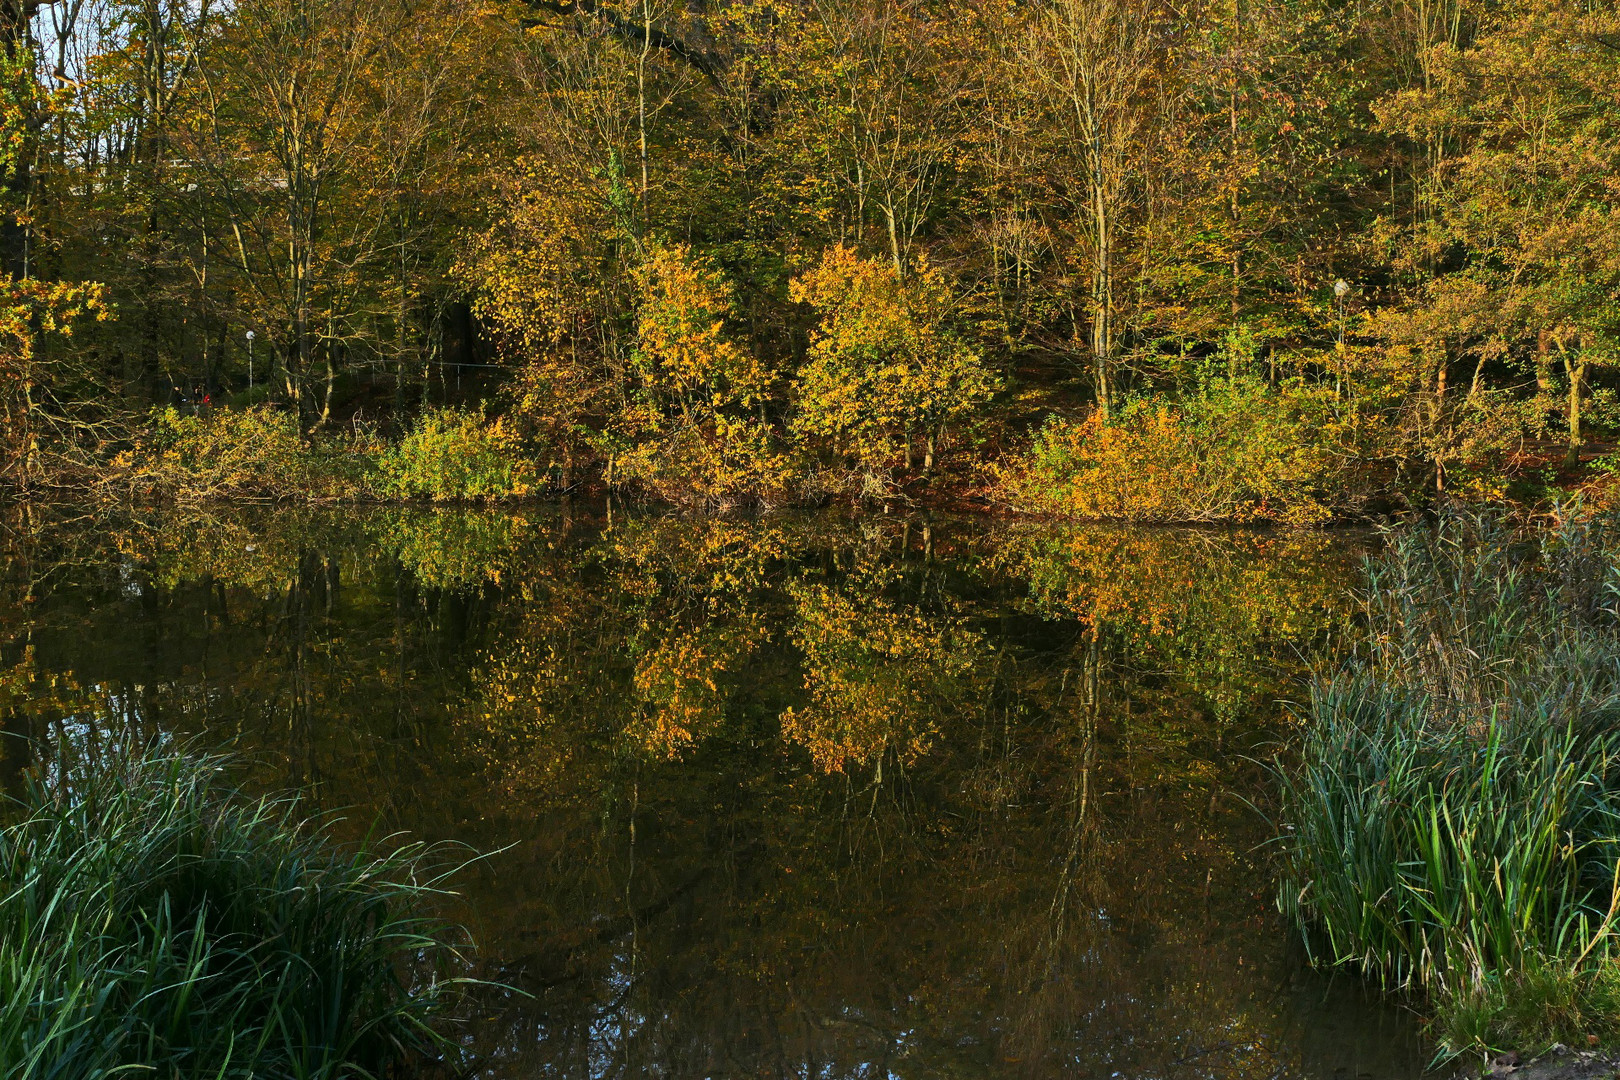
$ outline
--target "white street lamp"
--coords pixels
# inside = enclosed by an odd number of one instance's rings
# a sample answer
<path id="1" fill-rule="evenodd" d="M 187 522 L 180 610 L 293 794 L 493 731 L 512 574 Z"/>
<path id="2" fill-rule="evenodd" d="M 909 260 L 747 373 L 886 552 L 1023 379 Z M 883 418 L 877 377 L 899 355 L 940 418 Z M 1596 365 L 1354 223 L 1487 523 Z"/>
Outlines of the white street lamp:
<path id="1" fill-rule="evenodd" d="M 255 335 L 253 330 L 249 329 L 245 333 L 248 356 L 249 376 L 249 391 L 251 392 L 254 386 L 253 345 Z"/>

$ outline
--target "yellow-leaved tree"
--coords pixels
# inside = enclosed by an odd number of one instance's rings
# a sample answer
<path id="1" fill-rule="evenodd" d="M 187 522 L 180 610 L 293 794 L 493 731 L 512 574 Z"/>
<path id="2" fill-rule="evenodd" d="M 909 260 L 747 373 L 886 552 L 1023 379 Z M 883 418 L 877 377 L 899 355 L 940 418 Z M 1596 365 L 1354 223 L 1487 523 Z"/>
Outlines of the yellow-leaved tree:
<path id="1" fill-rule="evenodd" d="M 4 267 L 0 274 L 0 482 L 25 488 L 43 479 L 44 458 L 50 452 L 98 439 L 104 417 L 95 405 L 107 395 L 84 358 L 63 348 L 40 348 L 50 338 L 70 337 L 75 322 L 85 317 L 103 319 L 110 316 L 104 288 L 96 283 L 46 282 L 31 276 L 28 258 L 13 259 L 12 239 L 20 237 L 26 210 L 26 177 L 42 105 L 29 54 L 19 46 L 0 56 L 0 237 Z"/>
<path id="2" fill-rule="evenodd" d="M 77 393 L 94 382 L 76 354 L 63 350 L 40 350 L 42 335 L 71 336 L 74 323 L 82 318 L 106 319 L 110 314 L 103 287 L 94 283 L 56 283 L 6 276 L 0 280 L 0 481 L 25 487 L 41 481 L 46 454 L 81 442 L 86 435 L 94 436 L 98 425 L 95 415 L 77 405 Z"/>
<path id="3" fill-rule="evenodd" d="M 916 441 L 923 441 L 923 470 L 932 469 L 939 443 L 950 427 L 967 419 L 995 392 L 996 380 L 979 355 L 947 326 L 952 307 L 950 293 L 941 276 L 920 258 L 914 272 L 903 278 L 891 260 L 863 258 L 842 244 L 828 249 L 819 264 L 790 283 L 791 299 L 812 306 L 820 317 L 812 332 L 808 356 L 797 381 L 798 409 L 792 428 L 800 436 L 821 441 L 834 456 L 860 470 L 862 490 L 875 493 L 899 457 L 910 470 Z"/>
<path id="4" fill-rule="evenodd" d="M 758 500 L 770 501 L 788 484 L 788 460 L 777 450 L 763 408 L 772 375 L 733 335 L 727 325 L 734 308 L 733 288 L 719 270 L 684 244 L 653 244 L 634 275 L 639 295 L 636 320 L 637 344 L 632 356 L 638 383 L 616 426 L 627 447 L 609 464 L 613 470 L 670 497 L 711 504 Z"/>

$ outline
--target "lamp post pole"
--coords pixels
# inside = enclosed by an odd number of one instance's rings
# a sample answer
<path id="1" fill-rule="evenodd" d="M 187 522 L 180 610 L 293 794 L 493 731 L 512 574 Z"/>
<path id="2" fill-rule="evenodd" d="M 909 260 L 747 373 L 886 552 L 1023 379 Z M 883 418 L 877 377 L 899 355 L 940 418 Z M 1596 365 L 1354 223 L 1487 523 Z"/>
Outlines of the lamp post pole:
<path id="1" fill-rule="evenodd" d="M 1333 290 L 1338 309 L 1338 317 L 1336 363 L 1336 396 L 1341 395 L 1344 370 L 1344 342 L 1346 297 L 1352 287 L 1342 278 L 1334 283 Z"/>
<path id="2" fill-rule="evenodd" d="M 255 334 L 251 329 L 246 331 L 245 336 L 248 356 L 249 378 L 249 391 L 251 392 L 254 386 L 254 366 L 253 345 Z"/>

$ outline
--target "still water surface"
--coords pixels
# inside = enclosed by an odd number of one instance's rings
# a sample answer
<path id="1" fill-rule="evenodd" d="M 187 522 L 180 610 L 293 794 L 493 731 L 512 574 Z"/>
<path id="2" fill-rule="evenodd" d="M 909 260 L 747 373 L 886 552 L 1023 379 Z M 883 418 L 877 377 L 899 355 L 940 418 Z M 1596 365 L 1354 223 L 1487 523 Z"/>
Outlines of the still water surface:
<path id="1" fill-rule="evenodd" d="M 317 808 L 343 811 L 347 835 L 378 827 L 499 852 L 465 873 L 461 911 L 481 945 L 478 973 L 524 992 L 487 995 L 465 1039 L 472 1075 L 487 1077 L 858 1077 L 1407 1078 L 1420 1074 L 1424 1053 L 1412 1018 L 1346 980 L 1312 974 L 1277 914 L 1265 848 L 1266 757 L 1288 733 L 1284 707 L 1306 665 L 1343 646 L 1360 545 L 1335 535 L 1005 526 L 969 520 L 822 517 L 714 520 L 574 506 L 518 514 L 387 510 L 96 517 L 32 508 L 6 516 L 0 625 L 0 716 L 15 738 L 0 740 L 0 782 L 9 785 L 53 739 L 166 734 L 231 745 L 251 755 L 263 783 L 308 785 Z"/>

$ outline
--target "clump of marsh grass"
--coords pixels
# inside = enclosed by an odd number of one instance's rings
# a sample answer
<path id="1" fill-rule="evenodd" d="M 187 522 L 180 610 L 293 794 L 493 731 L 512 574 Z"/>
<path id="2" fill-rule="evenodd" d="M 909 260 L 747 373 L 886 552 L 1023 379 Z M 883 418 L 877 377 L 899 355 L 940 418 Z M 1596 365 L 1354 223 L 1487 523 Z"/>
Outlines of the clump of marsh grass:
<path id="1" fill-rule="evenodd" d="M 1367 644 L 1346 667 L 1317 679 L 1303 713 L 1299 760 L 1280 772 L 1283 811 L 1281 908 L 1303 929 L 1312 955 L 1322 963 L 1351 965 L 1387 984 L 1426 991 L 1437 1012 L 1436 1030 L 1446 1048 L 1553 1041 L 1609 1032 L 1620 1017 L 1601 1002 L 1619 999 L 1614 945 L 1620 906 L 1620 582 L 1620 518 L 1567 513 L 1534 528 L 1515 528 L 1499 516 L 1453 515 L 1391 537 L 1387 551 L 1367 568 Z"/>
<path id="2" fill-rule="evenodd" d="M 449 929 L 424 913 L 441 893 L 418 844 L 385 851 L 342 851 L 322 829 L 302 820 L 292 798 L 248 799 L 230 788 L 222 758 L 170 750 L 89 752 L 66 750 L 29 788 L 0 837 L 0 1078 L 91 1078 L 152 1072 L 165 1078 L 371 1078 L 435 1054 L 441 1042 L 430 1025 L 451 1000 L 457 981 L 443 976 L 452 957 Z"/>

